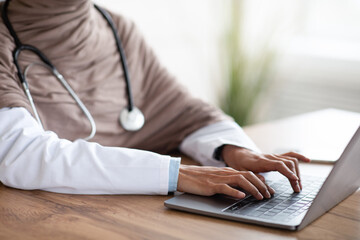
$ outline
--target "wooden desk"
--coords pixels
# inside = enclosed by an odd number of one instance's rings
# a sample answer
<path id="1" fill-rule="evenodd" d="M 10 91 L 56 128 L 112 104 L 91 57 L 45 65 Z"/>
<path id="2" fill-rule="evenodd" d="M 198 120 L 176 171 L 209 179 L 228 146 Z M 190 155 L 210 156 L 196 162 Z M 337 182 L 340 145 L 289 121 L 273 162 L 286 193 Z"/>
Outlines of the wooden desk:
<path id="1" fill-rule="evenodd" d="M 164 207 L 163 202 L 173 196 L 99 196 L 58 194 L 41 191 L 26 191 L 9 188 L 0 183 L 0 239 L 125 239 L 277 239 L 360 239 L 360 190 L 354 194 L 300 232 L 293 232 L 251 225 L 171 210 Z M 321 164 L 316 166 L 322 168 Z"/>

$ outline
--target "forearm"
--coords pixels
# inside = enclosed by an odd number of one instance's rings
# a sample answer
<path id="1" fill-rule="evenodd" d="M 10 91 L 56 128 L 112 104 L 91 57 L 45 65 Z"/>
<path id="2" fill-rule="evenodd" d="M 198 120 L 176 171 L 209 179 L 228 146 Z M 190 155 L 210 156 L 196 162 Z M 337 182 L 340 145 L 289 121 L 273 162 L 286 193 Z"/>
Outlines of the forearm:
<path id="1" fill-rule="evenodd" d="M 214 153 L 217 148 L 223 145 L 231 145 L 249 149 L 259 153 L 258 149 L 253 142 L 244 132 L 239 125 L 233 122 L 229 121 L 221 121 L 223 122 L 218 122 L 199 129 L 185 138 L 180 146 L 180 150 L 184 153 L 188 155 L 198 161 L 203 165 L 216 166 L 220 167 L 225 166 L 225 162 L 215 159 Z"/>
<path id="2" fill-rule="evenodd" d="M 157 154 L 151 152 L 124 148 L 110 147 L 105 147 L 98 144 L 79 140 L 72 142 L 58 138 L 53 132 L 44 132 L 26 110 L 18 108 L 0 112 L 1 125 L 0 130 L 0 181 L 9 186 L 24 189 L 41 189 L 54 192 L 84 194 L 168 194 L 169 166 L 170 157 Z"/>

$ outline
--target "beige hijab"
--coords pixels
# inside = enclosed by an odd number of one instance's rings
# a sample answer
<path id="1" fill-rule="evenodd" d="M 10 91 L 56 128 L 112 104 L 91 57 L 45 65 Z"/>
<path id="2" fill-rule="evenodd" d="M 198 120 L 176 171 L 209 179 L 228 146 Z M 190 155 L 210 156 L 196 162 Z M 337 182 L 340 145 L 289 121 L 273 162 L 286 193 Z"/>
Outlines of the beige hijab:
<path id="1" fill-rule="evenodd" d="M 122 146 L 148 150 L 164 153 L 177 148 L 181 141 L 190 133 L 204 126 L 227 118 L 224 114 L 207 104 L 189 95 L 160 64 L 153 52 L 146 44 L 133 23 L 116 14 L 110 13 L 117 28 L 126 54 L 135 105 L 144 112 L 146 123 L 139 132 L 127 132 L 120 125 L 118 121 L 119 112 L 127 105 L 124 77 L 113 35 L 105 20 L 95 9 L 91 1 L 83 0 L 12 0 L 9 5 L 8 16 L 21 42 L 32 45 L 40 49 L 52 62 L 66 79 L 90 111 L 96 122 L 97 132 L 92 141 L 108 146 Z M 69 94 L 47 70 L 40 66 L 34 66 L 29 72 L 27 77 L 32 95 L 45 128 L 55 132 L 62 138 L 73 140 L 88 136 L 91 129 L 89 122 Z M 0 22 L 0 107 L 24 107 L 32 114 L 32 110 L 22 89 L 13 63 L 12 52 L 15 47 L 13 40 L 1 19 Z M 30 63 L 40 61 L 33 53 L 23 51 L 19 59 L 22 70 Z"/>

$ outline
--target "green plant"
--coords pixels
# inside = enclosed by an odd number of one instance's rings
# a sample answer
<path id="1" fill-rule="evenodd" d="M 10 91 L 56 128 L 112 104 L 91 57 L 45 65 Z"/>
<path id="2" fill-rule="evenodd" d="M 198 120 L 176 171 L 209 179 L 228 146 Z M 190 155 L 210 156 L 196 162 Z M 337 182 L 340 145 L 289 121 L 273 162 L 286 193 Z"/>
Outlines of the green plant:
<path id="1" fill-rule="evenodd" d="M 224 112 L 233 117 L 236 122 L 242 126 L 247 125 L 253 122 L 256 109 L 257 100 L 269 84 L 269 74 L 273 64 L 274 54 L 266 43 L 262 48 L 262 51 L 258 51 L 258 55 L 254 56 L 249 54 L 244 47 L 243 15 L 244 9 L 244 5 L 242 0 L 232 0 L 231 4 L 230 25 L 229 29 L 226 35 L 225 54 L 225 78 L 227 82 L 227 87 L 223 96 L 220 102 L 220 106 Z"/>

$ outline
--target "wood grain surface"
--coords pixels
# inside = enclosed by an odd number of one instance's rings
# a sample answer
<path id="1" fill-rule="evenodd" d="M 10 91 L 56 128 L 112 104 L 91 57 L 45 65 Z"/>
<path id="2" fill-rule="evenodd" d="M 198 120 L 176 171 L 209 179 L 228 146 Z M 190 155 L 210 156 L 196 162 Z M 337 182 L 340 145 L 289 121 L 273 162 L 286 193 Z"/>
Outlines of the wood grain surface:
<path id="1" fill-rule="evenodd" d="M 297 232 L 286 231 L 214 218 L 167 209 L 162 202 L 173 196 L 98 195 L 73 195 L 52 193 L 38 190 L 34 191 L 27 191 L 10 188 L 0 184 L 0 239 L 126 239 L 277 239 L 360 239 L 360 191 L 356 192 L 337 206 L 301 231 Z"/>

